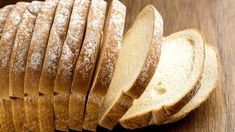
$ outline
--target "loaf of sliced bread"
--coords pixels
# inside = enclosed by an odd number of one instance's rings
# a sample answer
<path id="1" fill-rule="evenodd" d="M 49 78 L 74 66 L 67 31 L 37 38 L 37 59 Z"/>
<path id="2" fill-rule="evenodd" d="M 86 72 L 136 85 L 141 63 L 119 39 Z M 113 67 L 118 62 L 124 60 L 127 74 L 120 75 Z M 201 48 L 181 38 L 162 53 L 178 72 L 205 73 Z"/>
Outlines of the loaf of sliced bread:
<path id="1" fill-rule="evenodd" d="M 199 82 L 204 65 L 205 53 L 205 47 L 203 35 L 198 31 L 193 29 L 189 29 L 175 33 L 165 38 L 162 44 L 162 50 L 160 59 L 158 67 L 151 81 L 142 95 L 138 100 L 135 100 L 132 106 L 120 120 L 121 125 L 127 128 L 133 129 L 143 127 L 152 124 L 159 124 L 165 121 L 170 116 L 178 112 L 183 106 L 189 102 L 191 98 L 195 95 L 197 91 L 200 86 L 200 82 Z"/>
<path id="2" fill-rule="evenodd" d="M 204 69 L 202 75 L 201 81 L 200 82 L 201 84 L 199 89 L 195 96 L 178 112 L 172 116 L 167 119 L 168 120 L 163 123 L 164 124 L 175 122 L 183 118 L 190 112 L 197 108 L 204 102 L 208 99 L 210 95 L 213 91 L 219 84 L 219 79 L 220 71 L 219 67 L 220 67 L 218 55 L 214 48 L 214 47 L 209 44 L 208 43 L 205 47 L 205 60 Z"/>
<path id="3" fill-rule="evenodd" d="M 87 94 L 89 90 L 90 84 L 92 80 L 93 73 L 95 68 L 99 49 L 102 37 L 102 34 L 105 17 L 107 3 L 103 0 L 92 0 L 88 15 L 86 31 L 85 36 L 79 57 L 78 57 L 76 65 L 74 72 L 73 80 L 71 90 L 69 105 L 69 125 L 70 129 L 80 131 L 82 130 L 82 125 L 84 117 L 85 102 Z"/>
<path id="4" fill-rule="evenodd" d="M 126 7 L 118 0 L 112 0 L 109 9 L 106 20 L 104 31 L 103 41 L 101 46 L 101 50 L 97 64 L 93 82 L 89 93 L 85 109 L 85 116 L 83 124 L 83 129 L 93 131 L 95 131 L 98 123 L 98 116 L 103 99 L 107 91 L 112 78 L 118 56 L 118 55 L 121 45 L 123 37 L 124 27 L 125 23 Z"/>
<path id="5" fill-rule="evenodd" d="M 55 81 L 54 92 L 58 93 L 54 96 L 54 111 L 56 119 L 55 122 L 56 126 L 56 130 L 64 131 L 68 131 L 68 118 L 69 102 L 69 98 L 70 90 L 73 78 L 73 75 L 77 59 L 80 52 L 80 48 L 82 45 L 85 29 L 88 11 L 90 4 L 90 0 L 75 0 L 74 3 L 72 12 L 69 25 L 68 31 L 65 42 L 64 42 L 60 59 L 60 61 Z"/>
<path id="6" fill-rule="evenodd" d="M 123 40 L 122 45 L 120 52 L 114 72 L 112 80 L 107 93 L 102 104 L 100 113 L 99 114 L 99 125 L 100 125 L 106 128 L 111 129 L 117 124 L 119 120 L 125 113 L 132 104 L 132 102 L 140 96 L 144 91 L 146 87 L 150 81 L 158 64 L 160 54 L 161 40 L 163 32 L 163 21 L 161 16 L 157 10 L 151 5 L 148 5 L 142 10 L 135 21 L 133 25 L 125 35 Z"/>
<path id="7" fill-rule="evenodd" d="M 1 9 L 0 10 L 0 40 L 2 35 L 2 34 L 6 20 L 10 12 L 14 6 L 15 5 L 8 5 L 6 6 Z"/>
<path id="8" fill-rule="evenodd" d="M 11 55 L 9 75 L 9 95 L 12 97 L 21 97 L 12 99 L 12 112 L 13 120 L 16 132 L 17 131 L 26 131 L 28 130 L 25 112 L 24 101 L 24 81 L 25 67 L 27 59 L 28 51 L 30 43 L 31 38 L 34 30 L 35 20 L 36 22 L 37 14 L 40 12 L 41 2 L 32 2 L 29 6 L 25 11 L 23 15 L 16 35 L 13 51 Z"/>

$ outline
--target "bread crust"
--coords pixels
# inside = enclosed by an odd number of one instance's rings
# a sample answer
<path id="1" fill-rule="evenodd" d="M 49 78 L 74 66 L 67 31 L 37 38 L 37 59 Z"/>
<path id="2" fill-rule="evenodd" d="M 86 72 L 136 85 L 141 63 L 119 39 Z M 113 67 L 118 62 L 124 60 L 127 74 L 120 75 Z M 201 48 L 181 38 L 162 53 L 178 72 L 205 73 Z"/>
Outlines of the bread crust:
<path id="1" fill-rule="evenodd" d="M 125 113 L 130 107 L 135 99 L 139 98 L 139 97 L 144 91 L 146 87 L 150 81 L 154 73 L 158 63 L 160 55 L 161 44 L 161 40 L 163 33 L 163 21 L 161 16 L 158 12 L 153 6 L 149 5 L 148 6 L 144 8 L 150 8 L 153 10 L 155 19 L 154 20 L 153 35 L 151 43 L 149 47 L 147 56 L 146 56 L 144 65 L 139 75 L 131 88 L 127 91 L 123 91 L 119 98 L 117 100 L 115 104 L 106 112 L 104 116 L 99 119 L 99 125 L 100 125 L 106 128 L 111 129 L 118 123 L 118 121 Z M 128 95 L 130 101 L 126 102 L 125 99 L 125 97 L 126 99 Z"/>
<path id="2" fill-rule="evenodd" d="M 135 117 L 128 118 L 127 120 L 124 119 L 119 121 L 120 124 L 125 128 L 132 129 L 139 128 L 150 125 L 156 124 L 160 124 L 164 122 L 171 116 L 177 112 L 182 109 L 182 107 L 190 101 L 194 96 L 197 92 L 200 87 L 200 83 L 201 75 L 203 70 L 203 66 L 202 66 L 197 77 L 196 77 L 195 81 L 191 86 L 191 88 L 187 94 L 186 94 L 174 104 L 169 105 L 167 106 L 165 105 L 158 109 L 154 109 L 150 111 L 143 113 Z M 195 29 L 187 29 L 189 30 L 184 30 L 187 31 L 192 31 L 197 33 L 200 34 L 202 41 L 203 46 L 203 50 L 206 50 L 205 49 L 204 45 L 205 41 L 203 34 L 199 31 Z M 203 60 L 202 65 L 204 65 L 205 57 L 205 52 L 203 51 Z M 175 34 L 173 34 L 169 36 L 173 36 Z M 185 32 L 183 31 L 181 31 L 179 32 Z M 147 117 L 148 115 L 148 119 Z M 142 123 L 139 123 L 140 122 Z"/>
<path id="3" fill-rule="evenodd" d="M 54 116 L 53 105 L 53 97 L 46 95 L 40 95 L 38 99 L 38 110 L 39 122 L 40 132 L 54 132 L 55 130 Z"/>
<path id="4" fill-rule="evenodd" d="M 2 36 L 0 44 L 1 45 L 0 52 L 0 92 L 0 97 L 4 99 L 9 99 L 9 65 L 12 52 L 14 46 L 14 42 L 18 27 L 20 23 L 22 16 L 24 12 L 27 7 L 28 3 L 22 2 L 18 2 L 13 10 L 12 9 L 6 20 Z"/>
<path id="5" fill-rule="evenodd" d="M 88 15 L 87 22 L 86 32 L 85 36 L 79 57 L 78 58 L 75 69 L 73 79 L 71 90 L 69 105 L 69 127 L 74 130 L 81 131 L 82 129 L 82 124 L 84 116 L 84 112 L 85 104 L 86 97 L 89 90 L 90 84 L 91 83 L 94 70 L 98 56 L 98 53 L 101 41 L 103 28 L 105 17 L 107 3 L 105 1 L 101 0 L 93 0 L 91 3 Z M 74 104 L 80 104 L 78 105 L 72 105 Z"/>
<path id="6" fill-rule="evenodd" d="M 54 92 L 54 83 L 59 63 L 62 47 L 64 43 L 66 36 L 70 18 L 71 13 L 73 4 L 73 0 L 60 0 L 57 7 L 56 12 L 53 23 L 50 33 L 48 42 L 44 59 L 41 76 L 40 79 L 39 89 L 40 93 L 47 95 L 53 96 Z"/>
<path id="7" fill-rule="evenodd" d="M 12 104 L 11 100 L 0 100 L 0 122 L 2 131 L 7 132 L 15 132 L 14 123 L 13 124 L 12 109 Z"/>
<path id="8" fill-rule="evenodd" d="M 16 36 L 14 44 L 13 52 L 12 53 L 10 62 L 9 67 L 9 96 L 14 97 L 18 97 L 23 98 L 24 96 L 24 78 L 26 62 L 27 62 L 28 51 L 30 44 L 31 39 L 34 29 L 35 22 L 37 17 L 37 13 L 39 13 L 39 11 L 37 11 L 41 6 L 42 3 L 38 2 L 34 2 L 29 5 L 28 9 L 26 9 L 22 17 Z M 36 11 L 37 12 L 32 12 L 32 11 Z M 31 11 L 29 9 L 30 7 Z"/>
<path id="9" fill-rule="evenodd" d="M 88 0 L 75 0 L 71 17 L 69 24 L 68 32 L 63 46 L 58 69 L 55 81 L 54 92 L 58 93 L 54 95 L 54 108 L 56 129 L 59 130 L 64 131 L 68 131 L 68 126 L 69 126 L 68 122 L 69 114 L 68 109 L 69 111 L 69 97 L 71 85 L 72 85 L 73 75 L 76 63 L 82 44 L 84 36 L 85 28 L 90 1 Z"/>
<path id="10" fill-rule="evenodd" d="M 14 6 L 15 5 L 8 5 L 6 6 L 1 9 L 0 10 L 0 41 L 1 39 L 1 38 L 4 27 L 7 17 Z"/>
<path id="11" fill-rule="evenodd" d="M 35 26 L 28 53 L 26 68 L 25 72 L 24 83 L 24 92 L 26 95 L 37 96 L 39 95 L 39 84 L 41 73 L 44 57 L 44 56 L 46 49 L 47 43 L 49 36 L 50 31 L 54 17 L 56 8 L 59 0 L 47 0 L 44 4 L 41 9 L 41 11 L 38 16 L 36 21 Z"/>
<path id="12" fill-rule="evenodd" d="M 83 129 L 88 130 L 95 131 L 98 123 L 98 116 L 101 105 L 104 97 L 107 91 L 112 78 L 118 56 L 122 41 L 125 22 L 126 8 L 119 0 L 112 0 L 111 4 L 109 8 L 108 16 L 106 20 L 106 24 L 104 36 L 101 48 L 101 52 L 99 58 L 98 64 L 96 68 L 94 80 L 91 87 L 87 101 L 86 105 L 85 114 L 85 118 L 83 124 Z"/>
<path id="13" fill-rule="evenodd" d="M 86 22 L 88 13 L 88 11 L 90 4 L 90 0 L 75 0 L 74 3 L 73 10 L 72 12 L 70 21 L 68 31 L 65 42 L 64 43 L 61 55 L 59 66 L 56 77 L 55 83 L 54 92 L 64 94 L 69 94 L 70 92 L 71 84 L 72 86 L 73 75 L 77 59 L 80 52 L 80 49 L 82 45 L 86 26 Z"/>

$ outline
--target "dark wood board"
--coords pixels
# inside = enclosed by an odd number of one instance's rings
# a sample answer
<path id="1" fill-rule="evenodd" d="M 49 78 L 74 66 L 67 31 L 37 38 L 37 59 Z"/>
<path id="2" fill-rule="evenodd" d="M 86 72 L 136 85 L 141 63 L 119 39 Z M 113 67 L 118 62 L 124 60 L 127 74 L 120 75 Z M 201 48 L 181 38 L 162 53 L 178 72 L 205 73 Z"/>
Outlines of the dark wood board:
<path id="1" fill-rule="evenodd" d="M 162 15 L 164 20 L 164 37 L 172 33 L 189 28 L 197 28 L 204 32 L 207 42 L 208 42 L 216 46 L 220 55 L 221 65 L 221 83 L 212 94 L 210 98 L 197 109 L 190 113 L 187 117 L 182 120 L 172 124 L 160 126 L 152 126 L 136 130 L 137 131 L 153 131 L 192 132 L 235 132 L 235 58 L 234 60 L 235 54 L 235 0 L 121 0 L 127 7 L 127 14 L 125 30 L 129 29 L 139 12 L 145 5 L 152 4 L 157 8 Z M 11 1 L 7 0 L 1 0 L 0 5 L 2 6 L 8 3 L 14 3 L 16 0 Z M 129 131 L 118 126 L 113 131 Z M 101 131 L 105 129 L 99 128 L 97 129 Z"/>

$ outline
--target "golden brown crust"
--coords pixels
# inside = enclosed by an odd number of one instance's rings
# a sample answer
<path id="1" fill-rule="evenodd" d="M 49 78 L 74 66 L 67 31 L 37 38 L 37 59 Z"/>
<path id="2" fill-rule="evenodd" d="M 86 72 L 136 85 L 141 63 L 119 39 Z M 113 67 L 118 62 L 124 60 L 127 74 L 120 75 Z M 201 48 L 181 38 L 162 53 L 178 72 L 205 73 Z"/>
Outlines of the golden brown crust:
<path id="1" fill-rule="evenodd" d="M 154 14 L 154 23 L 152 39 L 147 56 L 146 55 L 144 66 L 141 71 L 137 79 L 134 84 L 128 91 L 124 91 L 117 101 L 108 112 L 106 112 L 103 118 L 99 121 L 99 125 L 100 125 L 106 128 L 111 129 L 117 124 L 119 120 L 125 113 L 130 107 L 135 99 L 136 99 L 143 93 L 145 89 L 152 77 L 154 73 L 158 63 L 160 55 L 161 43 L 161 38 L 163 34 L 163 21 L 161 15 L 157 12 L 153 6 L 149 6 L 144 8 L 150 8 L 153 10 Z M 123 101 L 125 96 L 128 96 L 130 101 L 125 102 Z M 127 103 L 129 102 L 129 104 L 123 105 L 119 105 L 122 104 Z M 120 112 L 120 108 L 121 110 L 123 112 Z"/>
<path id="2" fill-rule="evenodd" d="M 64 43 L 66 36 L 70 18 L 71 13 L 73 4 L 73 0 L 60 0 L 57 8 L 52 27 L 50 33 L 48 42 L 44 59 L 41 76 L 40 79 L 39 89 L 40 93 L 42 93 L 48 95 L 53 96 L 54 92 L 54 83 L 59 63 L 62 47 Z"/>
<path id="3" fill-rule="evenodd" d="M 54 117 L 55 125 L 55 129 L 61 131 L 69 131 L 68 126 L 68 117 L 69 99 L 69 95 L 63 94 L 58 94 L 54 95 L 53 106 L 54 104 Z"/>
<path id="4" fill-rule="evenodd" d="M 66 39 L 62 50 L 60 62 L 56 77 L 55 83 L 54 92 L 64 94 L 69 94 L 72 83 L 74 70 L 80 50 L 83 41 L 86 24 L 87 17 L 90 4 L 90 0 L 75 0 L 74 3 L 73 10 L 71 16 L 70 22 Z"/>
<path id="5" fill-rule="evenodd" d="M 25 11 L 22 17 L 16 36 L 14 44 L 13 52 L 12 53 L 10 62 L 9 67 L 10 65 L 9 72 L 9 96 L 15 97 L 19 97 L 23 98 L 24 96 L 24 81 L 25 67 L 27 60 L 28 51 L 30 44 L 31 39 L 34 29 L 34 27 L 38 12 L 32 12 L 28 10 L 30 7 L 31 9 L 31 10 L 35 8 L 40 8 L 42 3 L 38 2 L 37 3 L 33 2 L 33 3 L 29 5 L 29 7 Z"/>
<path id="6" fill-rule="evenodd" d="M 4 27 L 7 17 L 14 6 L 15 5 L 8 5 L 6 6 L 1 9 L 0 10 L 0 40 L 1 38 Z"/>
<path id="7" fill-rule="evenodd" d="M 40 131 L 43 132 L 54 132 L 55 130 L 54 117 L 53 102 L 53 98 L 50 96 L 44 95 L 40 95 L 38 99 L 38 111 L 39 121 Z"/>
<path id="8" fill-rule="evenodd" d="M 85 107 L 85 97 L 83 95 L 81 96 L 78 94 L 70 94 L 69 107 L 69 127 L 70 129 L 78 131 L 82 131 L 82 125 L 83 121 L 82 117 L 84 116 L 84 112 L 83 110 Z"/>
<path id="9" fill-rule="evenodd" d="M 34 132 L 38 132 L 40 131 L 39 126 L 38 110 L 38 100 L 39 96 L 28 96 L 24 98 L 24 105 L 26 117 L 27 126 L 29 131 Z"/>
<path id="10" fill-rule="evenodd" d="M 85 104 L 87 93 L 89 91 L 90 85 L 98 56 L 98 53 L 101 41 L 103 28 L 105 17 L 107 3 L 105 1 L 101 0 L 92 0 L 91 5 L 89 10 L 87 23 L 86 32 L 83 44 L 76 66 L 74 73 L 72 85 L 71 89 L 71 93 L 69 109 L 69 125 L 71 129 L 80 131 L 82 128 L 82 124 L 84 116 L 84 112 Z M 77 100 L 80 105 L 79 106 L 71 105 L 75 103 L 76 103 L 75 100 Z"/>
<path id="11" fill-rule="evenodd" d="M 28 128 L 26 120 L 25 110 L 23 106 L 24 106 L 24 99 L 20 98 L 14 98 L 16 99 L 11 99 L 12 103 L 12 114 L 15 130 L 15 131 L 20 132 L 20 131 L 24 132 L 28 130 Z"/>
<path id="12" fill-rule="evenodd" d="M 22 16 L 24 12 L 27 7 L 28 3 L 20 2 L 18 2 L 13 10 L 12 9 L 6 20 L 5 26 L 3 32 L 0 44 L 1 45 L 0 52 L 0 93 L 0 97 L 3 98 L 8 99 L 9 97 L 9 66 L 12 50 L 14 46 L 14 42 L 18 27 L 20 23 Z"/>
<path id="13" fill-rule="evenodd" d="M 59 0 L 49 0 L 44 3 L 44 4 L 41 9 L 41 11 L 38 16 L 36 21 L 35 26 L 28 53 L 27 62 L 25 73 L 24 84 L 24 90 L 25 94 L 33 96 L 35 96 L 39 95 L 38 88 L 39 90 L 39 83 L 41 72 L 44 56 L 50 31 L 54 17 L 56 8 Z"/>
<path id="14" fill-rule="evenodd" d="M 15 130 L 13 121 L 12 112 L 12 104 L 11 100 L 0 100 L 0 119 L 1 129 L 5 132 L 15 132 Z"/>
<path id="15" fill-rule="evenodd" d="M 113 0 L 109 8 L 108 16 L 106 20 L 106 24 L 104 36 L 101 48 L 102 47 L 98 62 L 94 79 L 86 104 L 85 117 L 83 124 L 83 129 L 95 131 L 98 123 L 98 116 L 102 101 L 107 91 L 112 78 L 118 56 L 119 51 L 120 49 L 123 36 L 124 25 L 125 23 L 126 8 L 121 2 L 117 0 Z"/>

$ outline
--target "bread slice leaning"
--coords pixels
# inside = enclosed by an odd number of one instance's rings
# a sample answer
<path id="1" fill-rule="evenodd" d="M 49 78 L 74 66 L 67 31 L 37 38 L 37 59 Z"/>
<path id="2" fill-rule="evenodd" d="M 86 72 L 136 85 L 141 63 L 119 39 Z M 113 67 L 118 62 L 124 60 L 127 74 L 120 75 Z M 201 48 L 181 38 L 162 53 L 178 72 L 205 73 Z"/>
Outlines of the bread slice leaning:
<path id="1" fill-rule="evenodd" d="M 2 35 L 2 34 L 6 20 L 11 10 L 13 9 L 14 5 L 8 5 L 6 6 L 1 9 L 0 10 L 0 40 Z"/>
<path id="2" fill-rule="evenodd" d="M 120 51 L 116 66 L 114 72 L 112 80 L 107 93 L 102 104 L 100 113 L 99 114 L 99 125 L 100 125 L 106 128 L 111 129 L 117 124 L 119 120 L 125 113 L 132 104 L 132 102 L 140 96 L 144 91 L 151 79 L 158 64 L 160 53 L 161 38 L 163 33 L 163 21 L 161 16 L 157 10 L 151 5 L 148 5 L 141 11 L 130 30 L 125 34 Z"/>
<path id="3" fill-rule="evenodd" d="M 0 104 L 1 114 L 0 112 L 1 117 L 0 121 L 2 128 L 3 131 L 15 131 L 12 115 L 12 103 L 10 99 L 9 101 L 9 68 L 12 51 L 13 51 L 14 43 L 18 28 L 22 18 L 23 14 L 26 9 L 28 5 L 28 3 L 24 2 L 18 2 L 10 12 L 6 19 L 3 31 L 2 32 L 2 36 L 0 42 L 0 92 L 0 99 L 3 99 Z"/>
<path id="4" fill-rule="evenodd" d="M 73 75 L 77 59 L 80 52 L 80 48 L 82 45 L 85 29 L 87 17 L 87 13 L 90 5 L 90 1 L 88 0 L 75 0 L 74 3 L 72 12 L 69 25 L 68 31 L 65 42 L 64 42 L 60 59 L 60 61 L 55 81 L 54 92 L 56 93 L 54 96 L 54 112 L 56 120 L 55 121 L 56 126 L 56 130 L 64 131 L 68 131 L 69 104 L 69 100 L 70 90 L 73 78 Z"/>
<path id="5" fill-rule="evenodd" d="M 206 55 L 205 60 L 204 69 L 201 80 L 200 81 L 201 85 L 198 91 L 194 97 L 178 112 L 172 116 L 167 119 L 168 120 L 163 123 L 164 124 L 175 122 L 185 117 L 190 112 L 197 108 L 204 102 L 208 99 L 210 95 L 213 91 L 219 84 L 220 68 L 219 60 L 218 55 L 214 48 L 214 47 L 209 44 L 208 43 L 205 47 L 205 53 Z"/>
<path id="6" fill-rule="evenodd" d="M 159 124 L 165 121 L 169 117 L 178 112 L 183 106 L 189 102 L 191 98 L 195 95 L 201 83 L 199 82 L 204 65 L 205 54 L 204 43 L 204 39 L 202 35 L 199 31 L 192 29 L 188 29 L 190 30 L 181 31 L 173 34 L 165 38 L 162 44 L 162 50 L 160 59 L 158 67 L 151 81 L 147 87 L 145 91 L 139 99 L 135 101 L 133 105 L 120 120 L 121 125 L 126 128 L 132 129 L 147 126 L 153 124 Z"/>
<path id="7" fill-rule="evenodd" d="M 95 131 L 98 124 L 98 116 L 103 99 L 107 91 L 112 78 L 115 67 L 117 60 L 123 37 L 124 27 L 125 24 L 126 8 L 119 0 L 112 0 L 111 5 L 110 3 L 109 9 L 106 20 L 104 31 L 103 41 L 101 46 L 101 50 L 97 64 L 95 74 L 91 88 L 88 97 L 85 109 L 85 116 L 83 124 L 83 129 L 93 131 Z"/>
<path id="8" fill-rule="evenodd" d="M 14 44 L 13 52 L 12 53 L 9 68 L 10 66 L 9 75 L 9 95 L 12 97 L 17 97 L 13 99 L 12 100 L 12 112 L 15 129 L 17 131 L 27 131 L 28 129 L 26 119 L 24 103 L 24 83 L 25 67 L 27 60 L 28 51 L 30 44 L 31 39 L 34 29 L 35 22 L 37 17 L 37 15 L 40 11 L 41 6 L 41 2 L 35 1 L 37 2 L 32 2 L 25 11 L 22 17 L 16 36 Z"/>
<path id="9" fill-rule="evenodd" d="M 90 85 L 98 56 L 99 49 L 102 37 L 102 34 L 106 11 L 107 4 L 106 1 L 102 0 L 92 0 L 91 3 L 89 10 L 87 21 L 86 31 L 85 36 L 81 50 L 81 51 L 77 60 L 72 83 L 69 104 L 69 128 L 73 130 L 80 131 L 82 130 L 82 125 L 84 117 L 84 112 L 86 97 L 90 87 Z"/>

